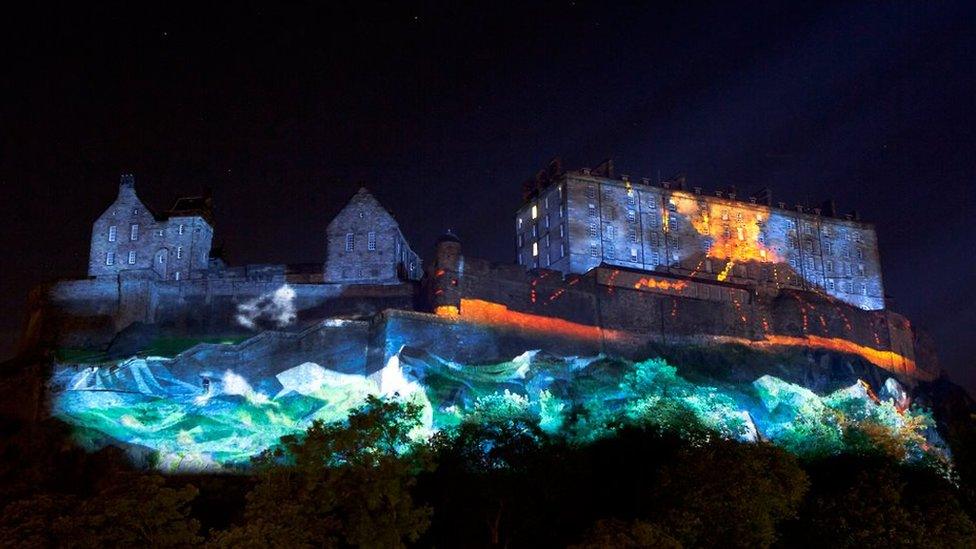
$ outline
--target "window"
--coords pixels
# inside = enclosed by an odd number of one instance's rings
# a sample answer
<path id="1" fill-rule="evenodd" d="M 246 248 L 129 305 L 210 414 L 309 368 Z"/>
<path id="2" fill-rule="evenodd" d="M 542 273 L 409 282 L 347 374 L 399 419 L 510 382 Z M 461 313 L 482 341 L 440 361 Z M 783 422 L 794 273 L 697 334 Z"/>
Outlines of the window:
<path id="1" fill-rule="evenodd" d="M 532 235 L 533 237 L 537 237 L 538 235 L 538 226 L 534 224 L 532 226 Z"/>
<path id="2" fill-rule="evenodd" d="M 558 213 L 560 218 L 564 217 L 564 209 L 561 205 L 558 210 Z"/>
<path id="3" fill-rule="evenodd" d="M 182 246 L 178 246 L 176 250 L 176 258 L 178 259 L 182 259 L 183 253 L 183 248 Z"/>
<path id="4" fill-rule="evenodd" d="M 857 250 L 857 257 L 859 260 L 863 260 L 864 258 L 864 249 L 859 247 Z"/>
<path id="5" fill-rule="evenodd" d="M 614 238 L 615 234 L 615 229 L 613 225 L 607 224 L 606 223 L 604 233 L 605 239 L 610 240 Z"/>
<path id="6" fill-rule="evenodd" d="M 597 226 L 595 222 L 591 222 L 589 225 L 588 230 L 588 235 L 591 237 L 596 237 L 597 235 Z"/>
<path id="7" fill-rule="evenodd" d="M 588 215 L 592 217 L 596 217 L 596 209 L 594 204 L 589 202 L 588 207 Z"/>
<path id="8" fill-rule="evenodd" d="M 538 216 L 538 209 L 537 205 L 533 204 L 531 208 L 531 217 L 534 221 Z"/>
<path id="9" fill-rule="evenodd" d="M 809 224 L 805 224 L 804 227 L 804 233 L 808 235 L 812 234 L 812 226 Z"/>
<path id="10" fill-rule="evenodd" d="M 599 249 L 596 243 L 591 243 L 590 248 L 590 255 L 595 258 L 599 257 Z"/>
<path id="11" fill-rule="evenodd" d="M 727 210 L 722 210 L 721 215 L 721 219 L 724 221 L 728 221 L 729 219 L 729 211 Z"/>
<path id="12" fill-rule="evenodd" d="M 610 245 L 605 247 L 605 249 L 604 253 L 606 258 L 611 260 L 615 259 L 615 250 L 614 246 Z"/>
<path id="13" fill-rule="evenodd" d="M 134 251 L 129 251 L 128 254 L 128 264 L 135 264 L 136 260 L 136 252 Z"/>
<path id="14" fill-rule="evenodd" d="M 139 235 L 139 225 L 137 224 L 132 224 L 130 227 L 130 240 L 134 241 L 138 239 Z"/>
<path id="15" fill-rule="evenodd" d="M 546 214 L 544 218 L 544 227 L 547 229 L 551 228 L 550 227 L 550 215 L 548 214 Z"/>
<path id="16" fill-rule="evenodd" d="M 677 210 L 676 202 L 672 199 L 669 203 L 668 208 L 671 212 L 676 212 Z"/>
<path id="17" fill-rule="evenodd" d="M 804 245 L 806 249 L 807 252 L 813 252 L 813 241 L 810 239 L 806 239 Z"/>
<path id="18" fill-rule="evenodd" d="M 520 248 L 523 246 L 523 236 L 520 232 L 517 236 L 517 247 Z"/>
<path id="19" fill-rule="evenodd" d="M 638 236 L 637 229 L 633 227 L 628 230 L 628 234 L 630 242 L 635 243 L 639 242 L 638 241 Z"/>
<path id="20" fill-rule="evenodd" d="M 160 229 L 155 231 L 155 236 L 160 237 L 164 236 L 164 231 Z"/>
<path id="21" fill-rule="evenodd" d="M 864 276 L 865 274 L 865 268 L 864 264 L 859 264 L 858 267 L 858 273 L 860 276 Z"/>
<path id="22" fill-rule="evenodd" d="M 545 209 L 548 211 L 549 207 L 549 196 L 547 195 L 544 200 Z"/>
<path id="23" fill-rule="evenodd" d="M 523 225 L 523 221 L 521 217 L 517 217 L 517 229 L 520 230 L 521 230 Z"/>
<path id="24" fill-rule="evenodd" d="M 537 257 L 538 255 L 538 242 L 533 242 L 532 245 L 532 253 L 533 257 Z"/>
<path id="25" fill-rule="evenodd" d="M 546 234 L 545 237 L 545 245 L 547 248 L 551 246 L 550 234 Z"/>
<path id="26" fill-rule="evenodd" d="M 636 248 L 631 248 L 630 251 L 630 258 L 631 262 L 637 262 L 638 258 L 638 252 Z"/>
<path id="27" fill-rule="evenodd" d="M 565 234 L 565 228 L 564 224 L 560 224 L 559 227 L 559 236 L 560 238 L 564 238 Z"/>
<path id="28" fill-rule="evenodd" d="M 825 262 L 825 268 L 826 272 L 831 273 L 833 273 L 833 262 L 829 260 Z"/>
<path id="29" fill-rule="evenodd" d="M 565 244 L 561 243 L 560 246 L 560 258 L 566 257 L 565 256 Z"/>
<path id="30" fill-rule="evenodd" d="M 110 251 L 106 253 L 105 264 L 109 266 L 114 265 L 115 263 L 115 252 L 111 251 Z"/>
<path id="31" fill-rule="evenodd" d="M 831 242 L 828 241 L 823 243 L 823 248 L 825 255 L 830 255 L 832 252 L 832 246 Z"/>
<path id="32" fill-rule="evenodd" d="M 178 229 L 178 233 L 179 235 L 183 235 L 184 233 L 184 224 L 179 224 Z"/>
<path id="33" fill-rule="evenodd" d="M 376 235 L 374 231 L 369 231 L 367 235 L 367 246 L 368 250 L 372 251 L 376 251 Z"/>
<path id="34" fill-rule="evenodd" d="M 165 262 L 165 254 L 161 253 L 159 255 L 158 253 L 157 259 L 159 264 L 164 264 Z"/>
<path id="35" fill-rule="evenodd" d="M 630 207 L 631 206 L 635 205 L 635 196 L 633 190 L 629 189 L 628 188 L 627 195 L 627 203 Z"/>
<path id="36" fill-rule="evenodd" d="M 740 226 L 741 227 L 737 227 L 737 236 L 738 240 L 743 241 L 745 238 L 744 232 L 744 228 Z"/>
<path id="37" fill-rule="evenodd" d="M 637 222 L 636 221 L 636 214 L 634 210 L 628 210 L 627 213 L 627 221 L 631 223 Z"/>
<path id="38" fill-rule="evenodd" d="M 654 210 L 656 210 L 657 202 L 652 196 L 651 200 L 649 200 L 648 205 L 649 209 Z"/>
<path id="39" fill-rule="evenodd" d="M 587 187 L 586 196 L 591 199 L 592 199 L 596 197 L 596 190 L 594 186 L 589 186 Z"/>
<path id="40" fill-rule="evenodd" d="M 181 278 L 181 273 L 180 271 L 176 271 L 174 274 L 174 280 L 179 281 Z"/>
<path id="41" fill-rule="evenodd" d="M 117 226 L 114 225 L 109 227 L 108 232 L 108 241 L 111 242 L 116 242 L 117 238 Z"/>
<path id="42" fill-rule="evenodd" d="M 354 233 L 347 233 L 345 237 L 345 251 L 349 252 L 354 250 Z"/>
<path id="43" fill-rule="evenodd" d="M 833 279 L 829 279 L 828 281 L 827 279 L 827 289 L 831 291 L 835 291 L 835 282 Z"/>

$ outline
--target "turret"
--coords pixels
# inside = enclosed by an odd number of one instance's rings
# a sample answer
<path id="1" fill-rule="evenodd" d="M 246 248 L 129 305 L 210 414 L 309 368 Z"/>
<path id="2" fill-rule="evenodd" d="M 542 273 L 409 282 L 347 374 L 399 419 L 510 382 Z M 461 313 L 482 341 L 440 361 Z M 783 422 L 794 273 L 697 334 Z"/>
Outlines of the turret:
<path id="1" fill-rule="evenodd" d="M 434 313 L 445 315 L 457 315 L 460 311 L 460 286 L 464 263 L 460 239 L 449 230 L 437 240 L 435 247 L 435 259 L 429 273 L 428 298 Z"/>

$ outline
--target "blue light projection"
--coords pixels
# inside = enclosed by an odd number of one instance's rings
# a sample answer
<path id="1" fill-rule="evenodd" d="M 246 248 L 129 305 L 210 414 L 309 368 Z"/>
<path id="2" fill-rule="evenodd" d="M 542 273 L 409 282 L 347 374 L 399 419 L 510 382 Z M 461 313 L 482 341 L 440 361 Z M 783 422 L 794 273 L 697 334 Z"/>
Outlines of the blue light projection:
<path id="1" fill-rule="evenodd" d="M 379 371 L 370 376 L 342 373 L 309 361 L 282 370 L 273 376 L 277 391 L 264 392 L 253 387 L 270 387 L 269 380 L 249 380 L 244 374 L 230 370 L 200 373 L 196 383 L 175 377 L 168 367 L 171 358 L 132 358 L 113 365 L 58 365 L 51 382 L 53 415 L 76 427 L 76 438 L 90 450 L 111 444 L 123 446 L 156 468 L 168 471 L 230 470 L 246 466 L 250 458 L 287 435 L 303 431 L 315 420 L 341 421 L 370 395 L 411 400 L 425 409 L 423 436 L 470 421 L 504 420 L 515 417 L 538 424 L 543 431 L 583 442 L 612 434 L 614 424 L 651 424 L 680 431 L 691 416 L 719 436 L 747 441 L 768 440 L 803 456 L 829 455 L 864 442 L 897 448 L 898 457 L 908 461 L 934 459 L 948 464 L 948 455 L 927 412 L 916 408 L 903 409 L 898 397 L 879 400 L 863 382 L 824 396 L 768 375 L 744 385 L 708 385 L 689 382 L 661 358 L 635 362 L 605 357 L 557 357 L 531 350 L 508 361 L 489 365 L 466 365 L 444 360 L 419 349 L 404 347 Z"/>

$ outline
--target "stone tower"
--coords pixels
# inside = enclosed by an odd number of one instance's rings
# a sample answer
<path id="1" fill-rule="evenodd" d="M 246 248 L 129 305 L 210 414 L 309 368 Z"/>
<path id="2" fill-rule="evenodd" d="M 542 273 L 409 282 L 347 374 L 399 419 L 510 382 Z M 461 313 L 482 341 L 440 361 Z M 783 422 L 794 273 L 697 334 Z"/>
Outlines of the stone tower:
<path id="1" fill-rule="evenodd" d="M 403 280 L 419 280 L 421 276 L 421 259 L 410 247 L 394 218 L 365 188 L 361 188 L 329 224 L 327 230 L 326 257 L 324 268 L 324 281 L 330 283 L 355 284 L 396 284 Z"/>
<path id="2" fill-rule="evenodd" d="M 427 297 L 432 310 L 439 314 L 458 314 L 460 310 L 460 298 L 461 294 L 460 285 L 464 269 L 464 259 L 460 239 L 450 231 L 438 238 L 435 248 L 435 259 L 433 264 L 428 270 Z"/>

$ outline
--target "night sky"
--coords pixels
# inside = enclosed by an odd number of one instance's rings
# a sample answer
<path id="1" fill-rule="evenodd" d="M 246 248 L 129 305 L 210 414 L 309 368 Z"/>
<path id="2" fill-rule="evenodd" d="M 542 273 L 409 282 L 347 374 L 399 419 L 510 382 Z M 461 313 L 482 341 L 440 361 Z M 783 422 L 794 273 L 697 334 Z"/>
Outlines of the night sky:
<path id="1" fill-rule="evenodd" d="M 513 261 L 513 212 L 519 203 L 521 182 L 557 155 L 568 169 L 594 165 L 613 156 L 619 173 L 654 178 L 686 174 L 690 184 L 712 189 L 735 185 L 743 194 L 768 186 L 777 202 L 817 204 L 832 196 L 842 211 L 856 210 L 877 226 L 887 292 L 896 308 L 933 336 L 952 378 L 976 390 L 976 297 L 973 211 L 976 206 L 976 3 L 888 2 L 806 6 L 802 3 L 735 4 L 611 7 L 580 1 L 540 5 L 488 3 L 463 9 L 451 3 L 330 4 L 288 8 L 177 8 L 170 2 L 153 9 L 84 7 L 84 12 L 59 9 L 5 15 L 0 42 L 0 186 L 3 190 L 2 354 L 8 357 L 23 321 L 29 287 L 57 277 L 85 275 L 91 224 L 115 197 L 119 172 L 134 172 L 139 195 L 152 207 L 166 209 L 178 195 L 214 190 L 218 236 L 231 263 L 322 262 L 326 224 L 362 183 L 394 213 L 411 243 L 427 258 L 437 235 L 449 227 L 461 236 L 467 255 Z"/>

